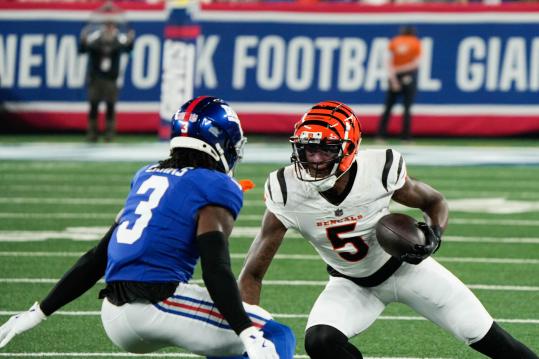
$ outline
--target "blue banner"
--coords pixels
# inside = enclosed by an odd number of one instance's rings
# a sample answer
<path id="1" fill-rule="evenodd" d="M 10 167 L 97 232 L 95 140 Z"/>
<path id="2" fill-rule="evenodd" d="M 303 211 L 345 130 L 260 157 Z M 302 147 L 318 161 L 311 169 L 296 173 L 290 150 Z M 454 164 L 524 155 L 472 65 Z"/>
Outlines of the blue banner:
<path id="1" fill-rule="evenodd" d="M 225 94 L 230 101 L 247 102 L 253 101 L 297 103 L 310 103 L 318 99 L 335 98 L 345 102 L 359 104 L 378 104 L 382 101 L 386 87 L 386 50 L 390 38 L 398 33 L 399 27 L 406 22 L 406 14 L 383 24 L 361 23 L 361 17 L 367 17 L 371 14 L 358 14 L 358 23 L 338 24 L 339 14 L 328 14 L 335 21 L 315 23 L 303 23 L 299 12 L 297 23 L 278 21 L 279 13 L 275 13 L 275 21 L 252 22 L 249 15 L 235 17 L 236 22 L 215 19 L 205 20 L 203 14 L 201 22 L 203 36 L 199 53 L 205 54 L 197 72 L 197 90 L 201 93 Z M 539 79 L 539 22 L 520 23 L 517 17 L 513 23 L 460 23 L 458 15 L 448 16 L 439 23 L 413 22 L 424 47 L 419 78 L 417 103 L 458 105 L 485 104 L 529 105 L 538 103 Z"/>
<path id="2" fill-rule="evenodd" d="M 324 4 L 309 6 L 297 4 L 211 4 L 194 13 L 186 6 L 190 1 L 181 1 L 182 7 L 167 9 L 138 4 L 126 9 L 127 19 L 136 32 L 134 49 L 123 61 L 121 81 L 123 85 L 117 110 L 120 131 L 160 131 L 161 137 L 166 137 L 167 119 L 182 102 L 195 95 L 213 95 L 227 100 L 239 112 L 246 132 L 289 132 L 292 125 L 307 108 L 320 100 L 340 100 L 350 105 L 360 113 L 366 133 L 375 131 L 381 111 L 387 85 L 388 43 L 402 25 L 414 25 L 422 42 L 422 56 L 418 79 L 418 93 L 413 109 L 414 119 L 412 130 L 414 134 L 443 135 L 501 135 L 539 132 L 539 6 L 527 4 L 503 5 L 492 7 L 477 5 L 457 7 L 443 4 L 386 6 L 373 7 L 354 4 Z M 85 86 L 86 56 L 76 53 L 79 35 L 92 10 L 88 4 L 48 4 L 31 5 L 0 4 L 0 103 L 21 120 L 37 123 L 35 114 L 46 114 L 49 128 L 69 126 L 74 129 L 84 129 L 87 107 Z"/>
<path id="3" fill-rule="evenodd" d="M 33 9 L 29 7 L 23 10 L 14 9 L 10 11 L 2 9 L 0 17 L 0 98 L 4 103 L 29 102 L 82 102 L 86 100 L 85 79 L 87 56 L 77 52 L 80 31 L 90 17 L 91 11 L 86 10 L 72 11 L 56 11 L 52 9 Z M 120 97 L 121 101 L 137 103 L 142 101 L 146 103 L 158 103 L 160 96 L 162 37 L 165 13 L 160 9 L 149 9 L 144 12 L 140 11 L 129 12 L 127 16 L 130 26 L 137 32 L 133 51 L 122 59 L 122 76 L 120 81 L 123 85 Z"/>

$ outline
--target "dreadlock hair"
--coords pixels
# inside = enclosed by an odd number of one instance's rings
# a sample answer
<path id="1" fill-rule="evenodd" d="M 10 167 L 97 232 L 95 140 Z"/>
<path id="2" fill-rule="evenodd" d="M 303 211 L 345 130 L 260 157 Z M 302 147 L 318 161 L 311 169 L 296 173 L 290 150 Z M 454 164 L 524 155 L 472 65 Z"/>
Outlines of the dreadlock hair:
<path id="1" fill-rule="evenodd" d="M 172 168 L 179 169 L 187 167 L 192 167 L 205 168 L 222 172 L 225 172 L 222 164 L 213 159 L 209 154 L 190 148 L 173 148 L 170 152 L 170 157 L 164 160 L 159 161 L 158 168 L 164 169 L 165 168 Z"/>

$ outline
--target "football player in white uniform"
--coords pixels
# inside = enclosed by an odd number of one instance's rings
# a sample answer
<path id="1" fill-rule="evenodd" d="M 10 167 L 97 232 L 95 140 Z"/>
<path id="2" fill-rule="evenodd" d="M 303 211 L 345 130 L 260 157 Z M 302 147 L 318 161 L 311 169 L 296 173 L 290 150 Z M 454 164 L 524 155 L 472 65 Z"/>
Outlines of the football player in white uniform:
<path id="1" fill-rule="evenodd" d="M 240 277 L 240 288 L 244 302 L 259 304 L 262 280 L 288 229 L 297 230 L 312 245 L 327 265 L 329 280 L 310 312 L 305 333 L 305 349 L 312 359 L 345 358 L 362 358 L 362 353 L 347 340 L 363 332 L 375 321 L 390 302 L 404 303 L 478 351 L 491 358 L 538 358 L 531 350 L 513 338 L 496 323 L 476 297 L 462 282 L 430 256 L 437 250 L 441 242 L 441 236 L 448 222 L 448 206 L 442 194 L 428 185 L 408 176 L 404 159 L 400 153 L 391 149 L 358 151 L 361 139 L 360 123 L 350 108 L 339 102 L 327 101 L 314 105 L 295 126 L 294 134 L 290 139 L 293 149 L 292 160 L 293 164 L 270 173 L 265 185 L 265 200 L 267 209 L 262 220 L 262 227 L 251 247 Z M 399 258 L 392 257 L 381 248 L 375 236 L 375 225 L 380 218 L 389 213 L 388 207 L 391 200 L 423 211 L 426 223 L 417 224 L 426 235 L 427 244 Z"/>

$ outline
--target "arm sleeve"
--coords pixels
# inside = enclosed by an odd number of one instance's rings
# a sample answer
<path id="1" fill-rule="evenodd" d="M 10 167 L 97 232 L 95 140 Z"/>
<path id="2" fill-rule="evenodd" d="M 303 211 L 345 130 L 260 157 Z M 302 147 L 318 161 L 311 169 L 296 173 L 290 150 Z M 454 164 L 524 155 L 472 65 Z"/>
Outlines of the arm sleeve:
<path id="1" fill-rule="evenodd" d="M 63 306 L 77 298 L 83 294 L 92 287 L 98 280 L 104 276 L 107 263 L 107 251 L 109 242 L 113 232 L 117 225 L 115 222 L 97 245 L 82 256 L 64 275 L 44 299 L 41 303 L 40 306 L 44 314 L 48 316 Z"/>
<path id="2" fill-rule="evenodd" d="M 243 306 L 235 277 L 231 270 L 230 259 L 227 241 L 223 232 L 215 231 L 197 236 L 196 240 L 201 260 L 202 276 L 207 289 L 215 305 L 227 321 L 234 331 L 238 334 L 248 327 L 252 326 L 252 322 L 247 315 Z"/>

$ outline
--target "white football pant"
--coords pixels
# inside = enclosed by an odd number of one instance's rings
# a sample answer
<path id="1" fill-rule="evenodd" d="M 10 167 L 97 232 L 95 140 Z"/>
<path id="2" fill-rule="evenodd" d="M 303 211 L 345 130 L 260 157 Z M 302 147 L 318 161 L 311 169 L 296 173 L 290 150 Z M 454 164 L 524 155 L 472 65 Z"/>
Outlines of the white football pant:
<path id="1" fill-rule="evenodd" d="M 399 269 L 389 278 L 378 286 L 369 288 L 359 286 L 344 278 L 336 277 L 331 277 L 325 288 L 316 301 L 308 318 L 307 329 L 316 325 L 328 325 L 336 328 L 350 338 L 364 331 L 380 316 L 386 305 L 392 302 L 399 302 L 408 305 L 418 313 L 451 333 L 456 337 L 468 344 L 474 343 L 481 339 L 488 331 L 493 323 L 493 319 L 473 293 L 456 277 L 444 267 L 433 259 L 429 257 L 418 265 L 403 263 Z"/>
<path id="2" fill-rule="evenodd" d="M 215 307 L 206 289 L 196 285 L 180 283 L 173 296 L 161 302 L 155 304 L 147 303 L 132 303 L 116 306 L 110 303 L 107 299 L 103 300 L 101 315 L 104 328 L 111 341 L 123 350 L 134 353 L 146 353 L 172 346 L 183 348 L 190 352 L 206 356 L 231 356 L 240 355 L 245 351 L 242 342 Z M 253 324 L 260 328 L 271 318 L 270 314 L 259 307 L 244 303 L 245 308 Z"/>

